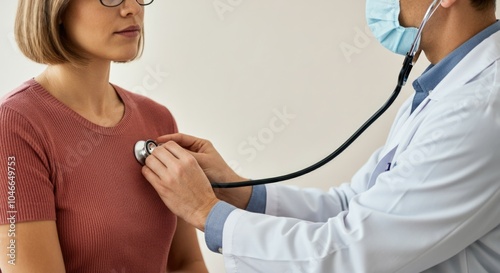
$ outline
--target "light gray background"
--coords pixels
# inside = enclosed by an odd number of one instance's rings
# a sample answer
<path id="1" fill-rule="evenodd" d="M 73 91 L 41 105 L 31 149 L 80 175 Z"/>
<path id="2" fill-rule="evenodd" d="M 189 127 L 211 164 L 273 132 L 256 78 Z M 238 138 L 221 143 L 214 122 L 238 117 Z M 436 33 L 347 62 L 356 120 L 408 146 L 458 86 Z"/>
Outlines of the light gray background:
<path id="1" fill-rule="evenodd" d="M 255 1 L 241 0 L 212 0 L 208 1 L 158 0 L 146 9 L 146 48 L 142 59 L 128 64 L 113 64 L 111 81 L 129 90 L 143 94 L 168 107 L 174 115 L 182 132 L 210 139 L 233 168 L 245 177 L 256 178 L 279 175 L 305 167 L 329 154 L 365 121 L 389 96 L 394 88 L 403 57 L 392 54 L 380 46 L 367 29 L 364 14 L 364 1 L 286 0 Z M 302 186 L 327 188 L 348 180 L 374 150 L 383 143 L 398 107 L 413 91 L 409 84 L 393 107 L 347 151 L 333 162 L 312 174 L 286 183 Z M 5 1 L 0 10 L 0 97 L 42 71 L 44 66 L 33 63 L 21 55 L 14 42 L 13 27 L 17 1 Z M 222 257 L 209 251 L 205 245 L 203 235 L 199 233 L 200 244 L 211 272 L 224 272 Z M 424 70 L 428 63 L 423 57 L 413 72 L 410 83 Z M 283 118 L 285 112 L 289 118 Z"/>

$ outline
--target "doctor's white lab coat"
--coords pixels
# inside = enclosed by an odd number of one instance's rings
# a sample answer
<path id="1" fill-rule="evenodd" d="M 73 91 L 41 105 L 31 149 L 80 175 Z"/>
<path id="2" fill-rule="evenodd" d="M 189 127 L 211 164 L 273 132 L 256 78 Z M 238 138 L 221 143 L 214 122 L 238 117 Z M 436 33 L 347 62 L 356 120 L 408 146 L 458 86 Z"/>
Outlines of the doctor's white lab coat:
<path id="1" fill-rule="evenodd" d="M 480 44 L 463 59 L 410 116 L 411 99 L 403 105 L 393 125 L 386 144 L 372 155 L 368 162 L 354 175 L 351 182 L 325 192 L 317 190 L 306 190 L 280 185 L 267 186 L 267 206 L 265 215 L 236 210 L 230 214 L 224 226 L 223 237 L 223 253 L 227 273 L 261 272 L 266 273 L 338 272 L 343 273 L 370 272 L 380 273 L 401 272 L 454 272 L 482 273 L 500 271 L 500 31 Z"/>

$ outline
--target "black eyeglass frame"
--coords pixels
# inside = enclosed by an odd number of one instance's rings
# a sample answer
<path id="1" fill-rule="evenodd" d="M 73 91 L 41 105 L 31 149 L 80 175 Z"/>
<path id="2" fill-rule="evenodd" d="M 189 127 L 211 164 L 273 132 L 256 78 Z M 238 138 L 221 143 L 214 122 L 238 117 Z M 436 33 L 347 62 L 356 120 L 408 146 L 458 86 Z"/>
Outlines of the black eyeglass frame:
<path id="1" fill-rule="evenodd" d="M 121 0 L 118 4 L 114 5 L 108 5 L 104 4 L 103 0 L 100 0 L 100 2 L 103 6 L 113 8 L 111 7 L 116 7 L 122 4 L 125 0 Z M 150 1 L 150 2 L 146 4 L 142 4 L 138 1 L 140 0 L 136 0 L 137 3 L 141 6 L 147 6 L 153 3 L 155 1 L 153 0 L 144 0 L 146 1 Z"/>

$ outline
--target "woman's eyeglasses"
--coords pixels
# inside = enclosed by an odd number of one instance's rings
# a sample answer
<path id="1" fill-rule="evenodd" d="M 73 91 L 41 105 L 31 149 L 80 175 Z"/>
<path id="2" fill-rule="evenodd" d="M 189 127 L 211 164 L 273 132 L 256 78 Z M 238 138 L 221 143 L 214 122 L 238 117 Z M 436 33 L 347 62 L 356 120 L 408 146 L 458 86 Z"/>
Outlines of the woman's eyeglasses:
<path id="1" fill-rule="evenodd" d="M 100 0 L 101 4 L 107 7 L 116 7 L 122 4 L 125 0 Z M 146 6 L 151 4 L 154 0 L 136 0 L 137 3 L 142 6 Z"/>

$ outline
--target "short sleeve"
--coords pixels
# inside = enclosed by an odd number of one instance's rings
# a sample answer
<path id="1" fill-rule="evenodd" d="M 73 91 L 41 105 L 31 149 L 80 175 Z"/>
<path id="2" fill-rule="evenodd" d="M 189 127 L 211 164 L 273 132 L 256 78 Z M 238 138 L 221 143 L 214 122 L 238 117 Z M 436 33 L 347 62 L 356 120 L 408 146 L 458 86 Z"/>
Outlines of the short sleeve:
<path id="1" fill-rule="evenodd" d="M 54 192 L 54 184 L 51 180 L 50 170 L 50 166 L 43 138 L 26 118 L 14 110 L 3 104 L 0 108 L 0 205 L 0 224 L 32 221 L 55 220 L 56 216 Z"/>

